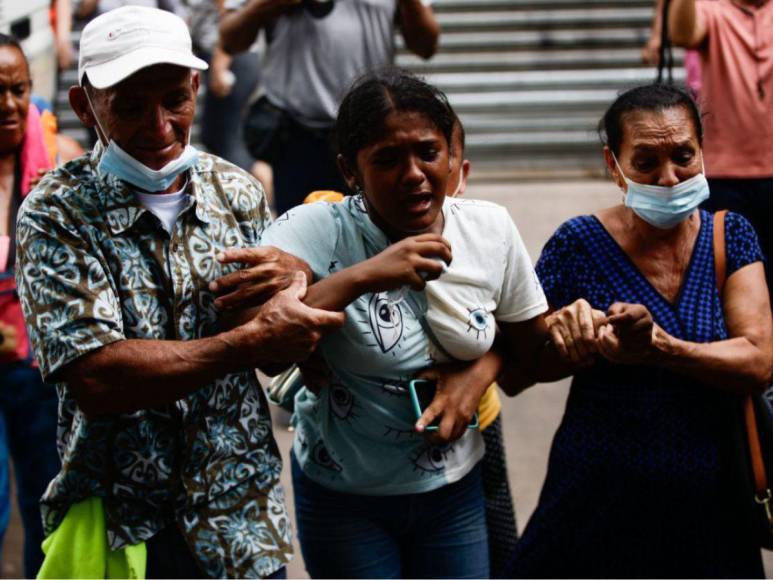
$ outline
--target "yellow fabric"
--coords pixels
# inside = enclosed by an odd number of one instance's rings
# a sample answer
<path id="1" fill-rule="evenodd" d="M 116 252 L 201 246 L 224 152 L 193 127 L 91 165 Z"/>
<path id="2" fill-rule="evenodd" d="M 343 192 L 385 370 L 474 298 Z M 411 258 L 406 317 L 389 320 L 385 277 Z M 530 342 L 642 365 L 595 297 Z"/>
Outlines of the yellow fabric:
<path id="1" fill-rule="evenodd" d="M 45 538 L 42 545 L 45 558 L 37 577 L 41 579 L 58 578 L 76 578 L 93 579 L 112 578 L 145 579 L 147 552 L 145 543 L 128 546 L 118 550 L 110 550 L 108 545 L 104 511 L 102 498 L 92 497 L 70 506 L 65 517 L 55 531 Z"/>
<path id="2" fill-rule="evenodd" d="M 497 390 L 497 384 L 493 383 L 484 394 L 479 403 L 478 412 L 480 427 L 481 431 L 485 430 L 496 418 L 499 414 L 501 410 L 501 402 Z"/>
<path id="3" fill-rule="evenodd" d="M 344 195 L 339 192 L 331 190 L 318 190 L 312 192 L 304 199 L 304 203 L 312 203 L 317 201 L 336 202 L 342 201 L 344 199 Z"/>
<path id="4" fill-rule="evenodd" d="M 58 129 L 56 117 L 51 112 L 46 110 L 41 112 L 41 124 L 43 131 L 43 136 L 48 155 L 52 165 L 57 165 L 58 161 L 58 152 L 57 133 Z"/>

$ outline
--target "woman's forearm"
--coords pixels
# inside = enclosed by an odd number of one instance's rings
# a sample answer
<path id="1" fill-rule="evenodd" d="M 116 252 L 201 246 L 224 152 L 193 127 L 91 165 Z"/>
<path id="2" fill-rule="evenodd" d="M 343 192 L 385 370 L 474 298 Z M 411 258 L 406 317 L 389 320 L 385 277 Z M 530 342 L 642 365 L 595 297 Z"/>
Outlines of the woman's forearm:
<path id="1" fill-rule="evenodd" d="M 518 323 L 503 323 L 499 325 L 501 333 L 497 337 L 495 348 L 500 353 L 503 359 L 502 369 L 497 379 L 500 386 L 507 395 L 513 396 L 538 382 L 553 382 L 571 375 L 580 367 L 564 359 L 551 339 L 545 316 L 540 315 L 530 320 Z"/>
<path id="2" fill-rule="evenodd" d="M 360 296 L 370 291 L 366 273 L 361 262 L 334 273 L 316 282 L 309 287 L 303 302 L 311 307 L 334 311 L 342 311 Z"/>
<path id="3" fill-rule="evenodd" d="M 87 414 L 95 416 L 130 412 L 167 404 L 177 400 L 228 372 L 249 368 L 251 361 L 236 348 L 228 333 L 214 337 L 188 341 L 146 340 L 129 339 L 116 342 L 105 346 L 76 360 L 62 370 L 61 377 L 72 391 L 79 405 Z"/>
<path id="4" fill-rule="evenodd" d="M 537 383 L 554 382 L 573 375 L 580 367 L 565 360 L 560 354 L 553 343 L 547 338 L 535 353 L 533 365 L 519 364 L 516 360 L 510 359 L 503 367 L 498 379 L 500 386 L 507 395 L 514 396 Z"/>
<path id="5" fill-rule="evenodd" d="M 577 372 L 583 366 L 575 364 L 561 356 L 555 345 L 552 341 L 546 341 L 538 356 L 536 368 L 534 374 L 534 382 L 555 382 L 571 376 Z"/>
<path id="6" fill-rule="evenodd" d="M 744 394 L 759 392 L 770 386 L 773 372 L 773 362 L 765 349 L 753 344 L 749 339 L 741 337 L 710 343 L 697 343 L 684 341 L 673 337 L 659 329 L 655 332 L 653 361 L 655 365 L 681 373 L 718 388 Z"/>

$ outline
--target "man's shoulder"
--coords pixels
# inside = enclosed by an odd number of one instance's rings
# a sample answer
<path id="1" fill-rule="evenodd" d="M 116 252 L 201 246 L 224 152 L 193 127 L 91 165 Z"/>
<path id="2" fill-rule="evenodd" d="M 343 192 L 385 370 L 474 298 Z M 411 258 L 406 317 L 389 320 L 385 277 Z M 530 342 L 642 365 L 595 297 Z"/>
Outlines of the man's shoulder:
<path id="1" fill-rule="evenodd" d="M 201 151 L 196 164 L 196 171 L 203 175 L 218 175 L 225 179 L 242 180 L 253 183 L 258 183 L 256 179 L 248 172 L 228 161 L 216 155 Z"/>
<path id="2" fill-rule="evenodd" d="M 260 181 L 248 172 L 229 162 L 215 155 L 201 152 L 194 170 L 198 184 L 206 195 L 208 204 L 221 205 L 236 214 L 244 214 L 248 217 L 254 217 L 256 212 L 267 213 L 267 208 L 264 189 Z"/>
<path id="3" fill-rule="evenodd" d="M 260 181 L 247 171 L 224 159 L 209 153 L 201 152 L 194 170 L 205 184 L 216 184 L 227 189 L 241 191 L 249 191 L 264 196 L 264 189 Z"/>
<path id="4" fill-rule="evenodd" d="M 53 217 L 62 213 L 81 213 L 96 207 L 99 189 L 98 178 L 91 165 L 89 153 L 61 165 L 46 174 L 26 197 L 20 209 L 20 216 L 39 213 Z"/>

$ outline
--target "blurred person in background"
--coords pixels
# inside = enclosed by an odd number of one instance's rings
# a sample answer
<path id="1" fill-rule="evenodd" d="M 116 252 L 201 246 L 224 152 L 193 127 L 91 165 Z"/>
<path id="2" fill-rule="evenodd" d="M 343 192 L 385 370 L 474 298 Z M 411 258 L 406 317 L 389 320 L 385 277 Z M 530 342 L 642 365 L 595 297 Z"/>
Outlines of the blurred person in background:
<path id="1" fill-rule="evenodd" d="M 219 45 L 218 24 L 222 0 L 196 0 L 189 3 L 190 28 L 196 54 L 209 64 L 209 69 L 203 75 L 207 88 L 204 100 L 201 121 L 201 141 L 210 152 L 231 162 L 251 173 L 260 180 L 270 200 L 272 179 L 270 166 L 262 161 L 256 161 L 248 151 L 241 136 L 245 109 L 249 99 L 255 90 L 260 78 L 261 54 L 254 49 L 232 56 L 224 52 Z"/>
<path id="2" fill-rule="evenodd" d="M 248 50 L 262 30 L 265 34 L 267 47 L 260 79 L 265 94 L 249 111 L 244 132 L 254 156 L 267 162 L 273 167 L 276 211 L 280 214 L 301 203 L 309 192 L 317 190 L 348 191 L 346 184 L 339 174 L 331 141 L 336 112 L 341 99 L 352 81 L 359 75 L 392 64 L 395 53 L 395 31 L 400 30 L 408 50 L 424 58 L 430 58 L 436 51 L 440 30 L 431 7 L 422 0 L 225 0 L 225 13 L 220 22 L 221 45 L 229 53 L 234 54 Z"/>
<path id="3" fill-rule="evenodd" d="M 662 48 L 663 18 L 664 0 L 656 0 L 650 38 L 642 49 L 642 60 L 645 64 L 656 66 L 660 65 L 660 53 Z M 686 50 L 684 58 L 684 66 L 686 74 L 686 85 L 690 90 L 693 97 L 697 99 L 699 96 L 702 82 L 700 56 L 698 52 L 694 50 Z"/>
<path id="4" fill-rule="evenodd" d="M 43 175 L 58 163 L 66 161 L 82 153 L 77 144 L 56 134 L 56 119 L 31 101 L 32 82 L 27 61 L 18 41 L 9 36 L 0 33 L 0 386 L 0 525 L 0 537 L 6 530 L 10 508 L 9 485 L 9 453 L 14 465 L 17 498 L 24 527 L 24 573 L 26 577 L 35 577 L 43 557 L 40 546 L 43 538 L 39 501 L 46 487 L 59 470 L 60 464 L 56 447 L 57 397 L 53 385 L 44 383 L 32 354 L 14 281 L 14 272 L 16 252 L 15 235 L 16 215 L 22 200 Z"/>
<path id="5" fill-rule="evenodd" d="M 127 6 L 140 6 L 159 9 L 171 12 L 183 18 L 187 18 L 187 9 L 183 0 L 78 0 L 77 6 L 74 11 L 77 18 L 84 20 L 88 20 L 94 17 L 105 13 L 116 8 Z"/>
<path id="6" fill-rule="evenodd" d="M 72 66 L 74 59 L 74 50 L 71 37 L 73 13 L 72 12 L 72 0 L 53 0 L 51 14 L 52 26 L 54 33 L 58 67 L 60 71 L 68 69 Z"/>
<path id="7" fill-rule="evenodd" d="M 769 0 L 671 0 L 669 19 L 670 34 L 674 44 L 698 51 L 701 57 L 702 81 L 700 100 L 705 117 L 705 166 L 710 185 L 711 195 L 705 207 L 712 211 L 727 209 L 743 214 L 755 228 L 763 253 L 767 257 L 766 268 L 769 289 L 773 289 L 773 167 L 773 38 L 773 3 Z"/>

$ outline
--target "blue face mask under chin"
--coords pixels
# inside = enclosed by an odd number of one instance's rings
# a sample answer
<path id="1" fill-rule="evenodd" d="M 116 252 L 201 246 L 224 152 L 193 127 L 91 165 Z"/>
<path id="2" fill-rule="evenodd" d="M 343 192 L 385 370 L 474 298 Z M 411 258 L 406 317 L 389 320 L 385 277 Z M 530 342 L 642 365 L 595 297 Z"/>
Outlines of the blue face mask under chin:
<path id="1" fill-rule="evenodd" d="M 182 154 L 158 170 L 151 169 L 125 152 L 114 140 L 110 140 L 108 146 L 101 157 L 98 167 L 99 172 L 110 174 L 143 190 L 150 192 L 164 191 L 173 185 L 177 177 L 194 166 L 198 158 L 198 150 L 191 145 L 187 145 Z"/>
<path id="2" fill-rule="evenodd" d="M 618 170 L 623 177 L 628 187 L 624 202 L 626 206 L 630 208 L 642 219 L 653 226 L 662 229 L 671 229 L 689 217 L 702 202 L 709 198 L 709 186 L 704 173 L 702 172 L 689 179 L 671 187 L 663 186 L 639 184 L 626 177 L 613 153 Z"/>
<path id="3" fill-rule="evenodd" d="M 142 190 L 150 192 L 164 191 L 173 185 L 177 177 L 195 165 L 198 159 L 199 151 L 188 143 L 180 156 L 168 163 L 160 169 L 154 170 L 148 167 L 127 153 L 114 140 L 109 139 L 108 144 L 100 159 L 98 167 L 99 172 L 109 174 Z M 86 89 L 86 95 L 97 123 L 103 135 L 107 138 L 107 135 L 97 117 Z"/>

